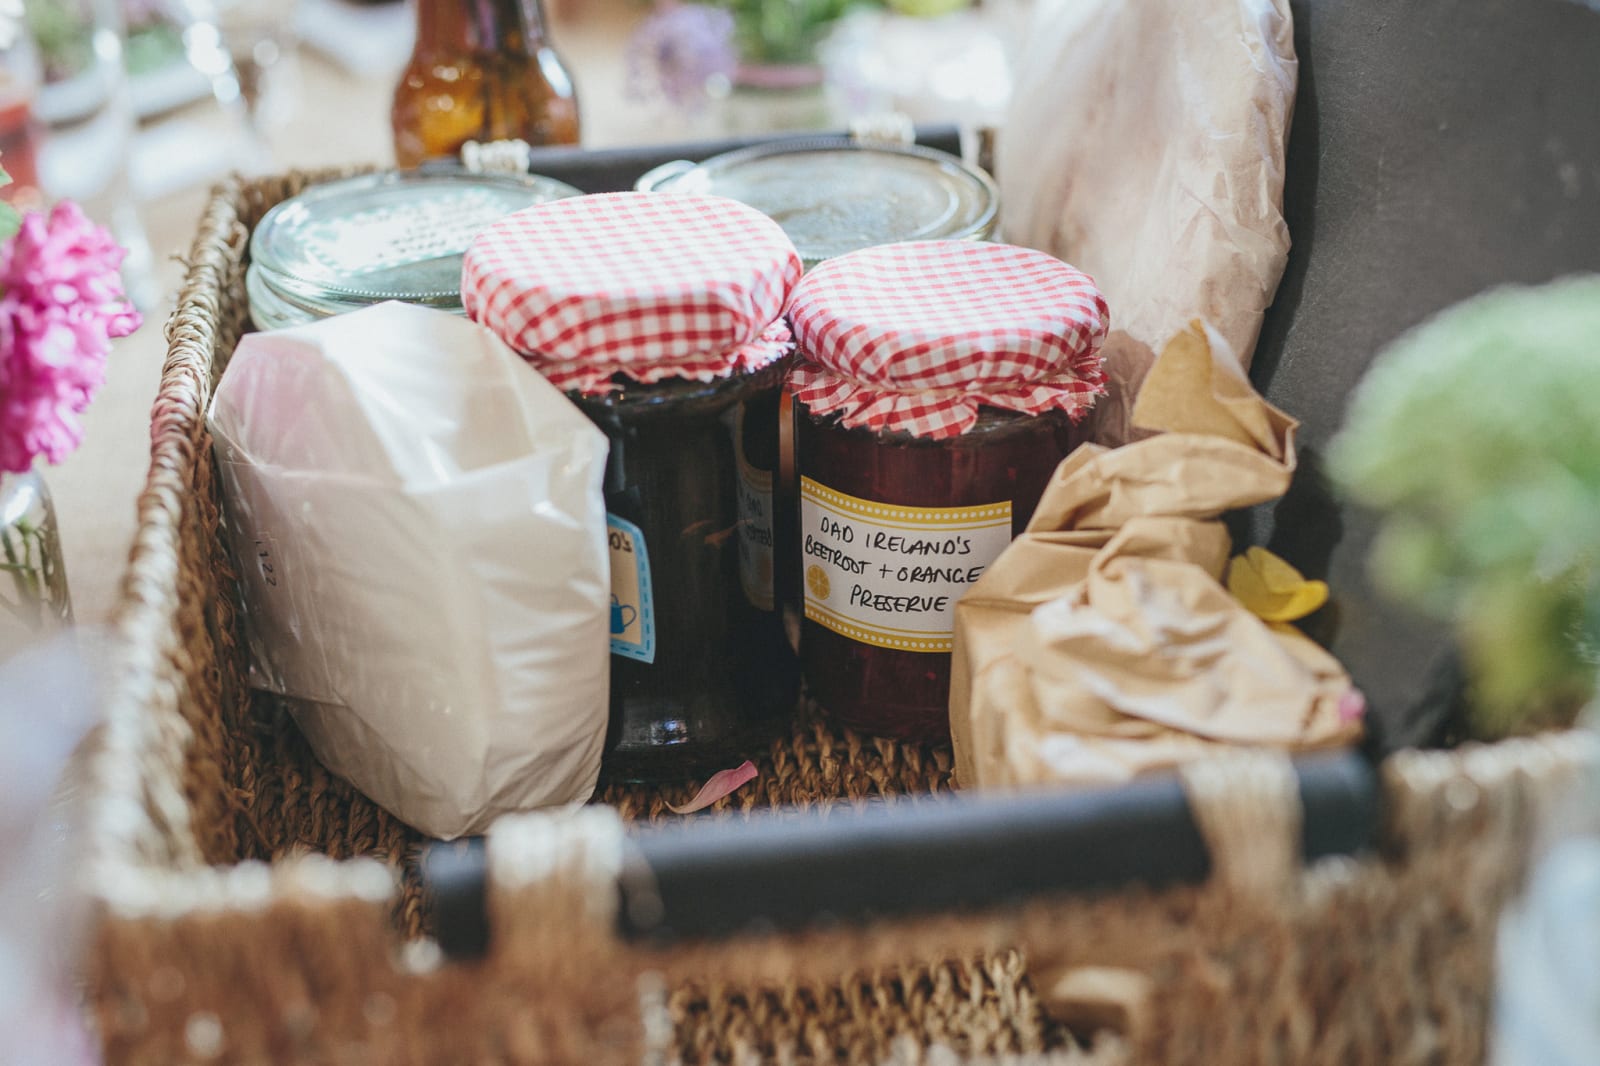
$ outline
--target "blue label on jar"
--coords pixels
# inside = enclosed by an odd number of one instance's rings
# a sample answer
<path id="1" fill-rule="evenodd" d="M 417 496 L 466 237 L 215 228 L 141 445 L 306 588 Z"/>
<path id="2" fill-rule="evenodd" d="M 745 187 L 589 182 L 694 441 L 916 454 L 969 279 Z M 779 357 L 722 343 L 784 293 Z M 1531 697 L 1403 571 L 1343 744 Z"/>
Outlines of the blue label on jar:
<path id="1" fill-rule="evenodd" d="M 654 663 L 656 634 L 650 572 L 647 549 L 642 531 L 634 524 L 609 513 L 607 517 L 612 589 L 609 618 L 612 654 L 647 663 Z"/>

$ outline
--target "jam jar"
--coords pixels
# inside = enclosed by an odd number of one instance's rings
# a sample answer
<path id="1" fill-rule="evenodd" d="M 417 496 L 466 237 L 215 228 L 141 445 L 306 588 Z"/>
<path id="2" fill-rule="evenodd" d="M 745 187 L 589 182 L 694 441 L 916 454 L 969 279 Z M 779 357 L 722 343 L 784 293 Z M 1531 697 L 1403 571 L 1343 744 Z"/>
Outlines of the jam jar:
<path id="1" fill-rule="evenodd" d="M 899 241 L 939 239 L 987 240 L 993 236 L 999 214 L 999 193 L 989 174 L 947 153 L 918 145 L 872 142 L 836 137 L 801 137 L 748 147 L 713 157 L 697 164 L 677 159 L 645 174 L 636 187 L 641 191 L 719 195 L 747 203 L 776 220 L 795 243 L 808 269 L 826 260 L 867 247 Z"/>
<path id="2" fill-rule="evenodd" d="M 761 370 L 710 383 L 674 381 L 644 387 L 627 381 L 600 397 L 573 396 L 578 405 L 607 435 L 611 444 L 605 484 L 613 574 L 611 706 L 604 772 L 613 780 L 659 780 L 713 772 L 736 765 L 780 730 L 795 706 L 799 673 L 773 598 L 775 553 L 771 487 L 777 448 L 776 407 L 789 360 L 783 359 Z"/>
<path id="3" fill-rule="evenodd" d="M 797 572 L 804 603 L 799 651 L 808 693 L 832 716 L 863 731 L 903 739 L 947 739 L 954 603 L 1025 527 L 1056 467 L 1077 443 L 1076 423 L 1105 388 L 1100 350 L 1108 325 L 1105 301 L 1088 277 L 1043 253 L 996 244 L 915 241 L 856 252 L 820 265 L 798 286 L 789 311 L 800 353 L 788 385 L 795 398 L 799 530 L 785 564 Z"/>
<path id="4" fill-rule="evenodd" d="M 246 279 L 252 321 L 259 330 L 299 325 L 389 300 L 401 300 L 462 314 L 460 288 L 462 255 L 475 235 L 490 223 L 533 204 L 581 195 L 575 187 L 536 175 L 483 175 L 447 166 L 428 172 L 382 172 L 317 184 L 269 209 L 251 235 L 251 262 Z"/>
<path id="5" fill-rule="evenodd" d="M 731 767 L 762 749 L 784 728 L 796 705 L 799 670 L 774 595 L 776 560 L 792 553 L 774 519 L 779 399 L 795 345 L 781 313 L 802 270 L 799 255 L 777 224 L 749 207 L 722 198 L 618 193 L 546 204 L 511 216 L 477 238 L 464 260 L 463 293 L 468 312 L 524 355 L 608 435 L 610 446 L 605 485 L 612 583 L 610 720 L 602 774 L 611 781 L 684 780 Z"/>
<path id="6" fill-rule="evenodd" d="M 824 136 L 805 136 L 742 148 L 696 163 L 676 159 L 642 175 L 636 187 L 641 191 L 713 194 L 749 204 L 778 221 L 797 247 L 808 269 L 832 258 L 877 245 L 911 240 L 989 240 L 996 230 L 1000 207 L 998 188 L 989 174 L 946 152 L 914 144 Z M 796 518 L 787 510 L 794 497 L 792 401 L 780 404 L 782 456 L 780 461 L 779 524 L 793 529 Z M 798 626 L 800 595 L 793 566 L 779 570 L 779 592 L 788 625 Z"/>

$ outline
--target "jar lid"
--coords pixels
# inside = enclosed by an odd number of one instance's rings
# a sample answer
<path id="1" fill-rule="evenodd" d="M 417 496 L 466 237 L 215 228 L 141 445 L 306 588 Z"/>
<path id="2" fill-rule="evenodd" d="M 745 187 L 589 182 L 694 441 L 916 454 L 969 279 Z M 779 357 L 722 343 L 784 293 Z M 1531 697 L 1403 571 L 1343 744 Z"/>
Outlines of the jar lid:
<path id="1" fill-rule="evenodd" d="M 617 193 L 547 203 L 517 213 L 487 228 L 471 245 L 463 264 L 462 293 L 467 313 L 532 362 L 555 384 L 593 394 L 610 390 L 616 373 L 645 384 L 676 377 L 707 381 L 762 367 L 793 350 L 789 332 L 780 317 L 803 267 L 795 248 L 776 223 L 748 206 L 724 198 Z"/>
<path id="2" fill-rule="evenodd" d="M 281 277 L 253 262 L 246 271 L 246 289 L 252 321 L 258 329 L 267 330 L 302 325 L 321 319 L 362 309 L 371 303 L 309 298 L 295 290 L 284 288 Z M 465 315 L 464 310 L 458 302 L 452 305 L 436 304 L 430 306 L 458 315 Z"/>
<path id="3" fill-rule="evenodd" d="M 245 280 L 251 319 L 258 330 L 273 330 L 307 324 L 320 317 L 291 303 L 275 291 L 263 277 L 259 264 L 253 264 L 247 269 Z"/>
<path id="4" fill-rule="evenodd" d="M 1101 348 L 1109 327 L 1106 301 L 1090 278 L 1054 257 L 1029 249 L 990 243 L 939 241 L 886 245 L 835 259 L 816 268 L 797 286 L 788 314 L 803 356 L 789 380 L 796 397 L 816 414 L 841 413 L 843 423 L 940 439 L 966 432 L 977 420 L 980 405 L 1038 414 L 1059 409 L 1078 419 L 1106 389 Z"/>
<path id="5" fill-rule="evenodd" d="M 461 257 L 472 239 L 488 224 L 533 204 L 580 195 L 577 188 L 540 176 L 476 175 L 463 172 L 384 172 L 317 185 L 271 209 L 256 228 L 251 241 L 251 257 L 273 281 L 275 290 L 307 300 L 350 304 L 349 309 L 391 299 L 441 306 L 460 305 Z"/>
<path id="6" fill-rule="evenodd" d="M 937 239 L 986 239 L 994 234 L 1000 202 L 995 184 L 987 174 L 950 154 L 917 146 L 867 144 L 840 138 L 817 138 L 757 146 L 720 155 L 691 168 L 643 180 L 642 186 L 665 192 L 720 195 L 747 203 L 779 222 L 799 250 L 807 266 L 860 249 L 890 242 Z"/>

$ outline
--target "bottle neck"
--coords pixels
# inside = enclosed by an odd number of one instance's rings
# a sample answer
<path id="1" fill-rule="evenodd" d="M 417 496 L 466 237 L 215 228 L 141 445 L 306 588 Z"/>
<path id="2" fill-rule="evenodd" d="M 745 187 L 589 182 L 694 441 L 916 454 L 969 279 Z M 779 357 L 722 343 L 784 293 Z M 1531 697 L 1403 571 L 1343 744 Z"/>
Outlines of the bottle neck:
<path id="1" fill-rule="evenodd" d="M 542 0 L 417 0 L 417 51 L 487 54 L 510 52 L 532 54 L 545 46 L 545 19 Z"/>

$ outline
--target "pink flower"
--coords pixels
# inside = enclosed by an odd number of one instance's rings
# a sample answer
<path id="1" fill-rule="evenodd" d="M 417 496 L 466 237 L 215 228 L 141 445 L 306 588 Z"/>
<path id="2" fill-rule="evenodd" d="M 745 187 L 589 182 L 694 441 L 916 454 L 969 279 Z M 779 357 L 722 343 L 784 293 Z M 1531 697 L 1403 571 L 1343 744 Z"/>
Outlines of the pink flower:
<path id="1" fill-rule="evenodd" d="M 55 464 L 76 449 L 83 435 L 79 417 L 103 383 L 110 339 L 127 335 L 139 326 L 142 319 L 125 298 L 118 269 L 125 254 L 106 230 L 92 223 L 74 203 L 61 202 L 47 216 L 33 211 L 23 216 L 19 233 L 0 250 L 0 470 L 25 472 L 40 454 Z"/>
<path id="2" fill-rule="evenodd" d="M 731 78 L 739 61 L 734 41 L 735 19 L 727 10 L 699 3 L 669 2 L 659 4 L 654 12 L 642 21 L 627 45 L 629 96 L 643 100 L 659 95 L 683 110 L 694 111 L 704 104 L 708 85 L 714 77 Z"/>

